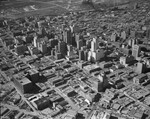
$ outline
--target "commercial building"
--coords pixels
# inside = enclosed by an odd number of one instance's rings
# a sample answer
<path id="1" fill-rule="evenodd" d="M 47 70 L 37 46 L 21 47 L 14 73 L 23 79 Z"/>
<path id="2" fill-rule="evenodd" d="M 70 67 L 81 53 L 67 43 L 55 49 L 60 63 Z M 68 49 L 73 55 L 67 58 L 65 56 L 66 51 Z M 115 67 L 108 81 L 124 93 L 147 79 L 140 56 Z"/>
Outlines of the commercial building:
<path id="1" fill-rule="evenodd" d="M 38 48 L 43 54 L 47 53 L 47 44 L 43 41 L 44 42 L 39 42 L 38 44 Z"/>
<path id="2" fill-rule="evenodd" d="M 80 50 L 83 45 L 83 43 L 82 39 L 75 42 L 77 42 L 77 48 Z"/>
<path id="3" fill-rule="evenodd" d="M 27 77 L 34 83 L 36 83 L 41 80 L 40 79 L 39 72 L 38 71 L 34 69 L 30 69 L 29 71 L 28 69 L 28 73 L 29 73 Z"/>
<path id="4" fill-rule="evenodd" d="M 140 46 L 138 45 L 134 45 L 132 50 L 132 54 L 135 58 L 139 57 L 140 51 Z"/>
<path id="5" fill-rule="evenodd" d="M 48 107 L 52 107 L 53 105 L 54 104 L 50 101 L 49 97 L 43 97 L 33 102 L 34 107 L 39 110 L 42 110 Z"/>
<path id="6" fill-rule="evenodd" d="M 13 81 L 15 85 L 16 88 L 22 93 L 27 93 L 31 91 L 32 91 L 33 87 L 33 86 L 32 82 L 27 78 L 25 77 L 21 79 L 17 78 L 14 78 L 14 81 Z"/>
<path id="7" fill-rule="evenodd" d="M 141 74 L 141 73 L 145 73 L 147 69 L 146 63 L 142 62 L 138 62 L 137 65 L 136 69 L 136 73 Z"/>
<path id="8" fill-rule="evenodd" d="M 104 54 L 104 50 L 100 48 L 99 50 L 99 43 L 97 38 L 93 38 L 93 40 L 91 42 L 91 49 L 88 53 L 88 61 L 90 61 L 94 62 L 99 61 L 102 57 L 103 59 L 105 55 Z"/>
<path id="9" fill-rule="evenodd" d="M 84 56 L 84 51 L 83 50 L 79 50 L 79 59 L 80 61 L 85 59 Z"/>
<path id="10" fill-rule="evenodd" d="M 63 41 L 59 41 L 58 46 L 58 52 L 59 52 L 63 55 L 61 56 L 65 56 L 67 53 L 67 44 Z"/>
<path id="11" fill-rule="evenodd" d="M 72 34 L 70 29 L 66 29 L 68 30 L 64 30 L 63 34 L 63 38 L 64 42 L 68 44 L 72 44 Z"/>
<path id="12" fill-rule="evenodd" d="M 146 74 L 139 74 L 139 75 L 133 78 L 133 82 L 136 84 L 141 84 L 142 83 L 148 78 Z"/>

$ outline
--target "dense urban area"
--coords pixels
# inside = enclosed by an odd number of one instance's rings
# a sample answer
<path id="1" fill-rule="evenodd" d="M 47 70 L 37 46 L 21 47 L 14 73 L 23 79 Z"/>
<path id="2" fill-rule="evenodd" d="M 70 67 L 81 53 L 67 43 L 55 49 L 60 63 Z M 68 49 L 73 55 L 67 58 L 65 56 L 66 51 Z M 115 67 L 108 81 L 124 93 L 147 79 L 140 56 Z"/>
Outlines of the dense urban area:
<path id="1" fill-rule="evenodd" d="M 80 10 L 76 10 L 72 9 L 67 12 L 62 10 L 58 16 L 58 14 L 54 15 L 37 14 L 18 18 L 11 18 L 7 16 L 12 16 L 8 10 L 1 11 L 1 16 L 3 13 L 3 18 L 0 18 L 0 104 L 0 115 L 1 119 L 150 119 L 150 0 L 141 0 L 137 2 L 108 7 L 105 5 L 94 5 L 90 6 L 91 2 L 80 3 L 83 5 Z M 33 5 L 29 7 L 36 11 L 35 6 Z M 65 5 L 68 9 L 73 7 Z M 55 9 L 57 6 L 59 10 L 60 6 L 55 5 Z M 45 4 L 49 5 L 46 1 L 45 1 Z M 56 10 L 54 14 L 58 12 Z"/>

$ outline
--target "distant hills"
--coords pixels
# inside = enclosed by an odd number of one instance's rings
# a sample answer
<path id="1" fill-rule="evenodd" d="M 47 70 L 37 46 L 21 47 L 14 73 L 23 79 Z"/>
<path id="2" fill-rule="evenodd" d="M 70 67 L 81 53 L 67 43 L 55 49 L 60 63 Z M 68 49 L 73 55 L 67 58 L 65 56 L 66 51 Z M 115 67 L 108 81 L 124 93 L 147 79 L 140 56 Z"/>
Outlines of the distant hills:
<path id="1" fill-rule="evenodd" d="M 107 5 L 118 5 L 128 3 L 134 0 L 96 0 L 97 2 L 100 1 L 103 3 L 105 3 Z"/>

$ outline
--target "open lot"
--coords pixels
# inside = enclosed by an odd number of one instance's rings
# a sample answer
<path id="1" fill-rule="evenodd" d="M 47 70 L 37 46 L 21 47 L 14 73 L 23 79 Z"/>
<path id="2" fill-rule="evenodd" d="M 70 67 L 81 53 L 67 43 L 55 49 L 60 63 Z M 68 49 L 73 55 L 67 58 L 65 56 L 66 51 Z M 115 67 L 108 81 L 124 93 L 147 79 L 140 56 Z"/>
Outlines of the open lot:
<path id="1" fill-rule="evenodd" d="M 0 15 L 4 17 L 15 18 L 27 16 L 40 15 L 58 15 L 67 12 L 71 10 L 74 10 L 82 8 L 81 6 L 80 8 L 81 0 L 73 1 L 75 0 L 25 0 L 27 1 L 21 0 L 10 0 L 6 2 L 3 2 L 3 4 L 0 8 Z"/>

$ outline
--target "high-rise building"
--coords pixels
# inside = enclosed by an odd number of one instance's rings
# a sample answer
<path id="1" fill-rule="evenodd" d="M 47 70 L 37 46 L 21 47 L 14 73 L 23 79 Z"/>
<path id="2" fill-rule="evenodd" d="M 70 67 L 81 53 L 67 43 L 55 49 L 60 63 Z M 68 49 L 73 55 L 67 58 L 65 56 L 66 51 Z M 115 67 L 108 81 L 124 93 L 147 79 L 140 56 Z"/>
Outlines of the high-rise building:
<path id="1" fill-rule="evenodd" d="M 146 63 L 142 62 L 138 62 L 136 69 L 136 72 L 140 74 L 142 73 L 146 73 L 145 72 L 147 68 Z"/>
<path id="2" fill-rule="evenodd" d="M 140 46 L 136 45 L 135 44 L 132 50 L 132 54 L 135 58 L 139 57 L 140 51 Z"/>
<path id="3" fill-rule="evenodd" d="M 80 35 L 79 34 L 75 34 L 75 40 L 76 42 L 80 40 Z"/>
<path id="4" fill-rule="evenodd" d="M 39 40 L 36 35 L 33 40 L 33 43 L 34 47 L 37 47 L 37 42 L 39 42 Z"/>
<path id="5" fill-rule="evenodd" d="M 104 57 L 104 50 L 103 49 L 99 49 L 95 51 L 89 51 L 88 58 L 89 61 L 95 62 L 100 60 L 100 59 Z"/>
<path id="6" fill-rule="evenodd" d="M 71 30 L 65 30 L 63 33 L 63 38 L 64 42 L 66 42 L 68 44 L 72 44 L 72 35 Z"/>
<path id="7" fill-rule="evenodd" d="M 29 71 L 28 69 L 28 73 L 29 73 L 27 77 L 30 78 L 28 79 L 34 83 L 37 83 L 39 80 L 39 72 L 38 71 L 34 69 L 30 69 Z"/>
<path id="8" fill-rule="evenodd" d="M 68 51 L 73 51 L 73 46 L 71 45 L 67 45 Z"/>
<path id="9" fill-rule="evenodd" d="M 73 50 L 73 46 L 71 45 L 67 45 L 68 50 L 67 53 L 68 56 L 73 56 L 74 54 Z"/>
<path id="10" fill-rule="evenodd" d="M 87 61 L 88 61 L 88 50 L 85 50 L 84 53 L 84 60 Z"/>
<path id="11" fill-rule="evenodd" d="M 54 48 L 57 44 L 58 46 L 58 40 L 54 39 L 50 39 L 50 44 L 51 48 Z"/>
<path id="12" fill-rule="evenodd" d="M 84 51 L 83 50 L 79 50 L 79 60 L 84 60 L 85 59 L 84 56 Z"/>
<path id="13" fill-rule="evenodd" d="M 122 31 L 121 33 L 121 37 L 124 41 L 125 40 L 127 36 L 125 31 Z"/>
<path id="14" fill-rule="evenodd" d="M 98 61 L 102 58 L 104 57 L 104 51 L 101 47 L 101 49 L 99 49 L 99 43 L 97 38 L 93 38 L 93 40 L 91 42 L 91 51 L 89 51 L 88 58 L 88 60 L 93 62 Z"/>
<path id="15" fill-rule="evenodd" d="M 86 43 L 87 48 L 90 49 L 91 47 L 91 41 L 89 40 L 87 40 Z"/>
<path id="16" fill-rule="evenodd" d="M 99 91 L 103 91 L 108 85 L 108 78 L 107 78 L 105 73 L 101 73 L 98 77 L 98 78 L 102 84 L 102 87 L 99 88 Z"/>
<path id="17" fill-rule="evenodd" d="M 33 84 L 32 83 L 28 78 L 25 77 L 21 79 L 15 78 L 14 77 L 14 81 L 13 81 L 15 85 L 16 88 L 22 93 L 26 93 L 30 92 L 33 88 Z"/>
<path id="18" fill-rule="evenodd" d="M 43 54 L 47 53 L 47 44 L 45 42 L 41 42 L 40 44 L 39 42 L 38 48 Z"/>
<path id="19" fill-rule="evenodd" d="M 83 45 L 83 41 L 82 40 L 78 40 L 77 43 L 77 48 L 80 50 Z"/>
<path id="20" fill-rule="evenodd" d="M 96 51 L 99 47 L 99 43 L 97 38 L 93 38 L 93 40 L 91 42 L 91 50 L 92 52 Z"/>
<path id="21" fill-rule="evenodd" d="M 54 56 L 55 55 L 55 51 L 54 47 L 51 51 L 51 55 Z"/>
<path id="22" fill-rule="evenodd" d="M 127 64 L 132 64 L 134 60 L 134 57 L 132 56 L 127 56 L 125 57 L 120 57 L 120 64 L 125 65 L 123 66 L 127 66 Z"/>
<path id="23" fill-rule="evenodd" d="M 130 46 L 132 46 L 132 41 L 133 40 L 129 39 L 128 44 Z"/>
<path id="24" fill-rule="evenodd" d="M 60 52 L 64 57 L 67 53 L 67 46 L 65 42 L 63 41 L 59 41 L 58 46 L 58 52 Z"/>
<path id="25" fill-rule="evenodd" d="M 111 41 L 115 41 L 114 42 L 117 40 L 117 34 L 116 33 L 112 33 L 111 37 Z"/>
<path id="26" fill-rule="evenodd" d="M 100 59 L 104 57 L 104 50 L 103 49 L 99 49 L 97 50 L 95 51 L 97 52 L 93 52 L 93 56 L 95 61 L 99 61 Z"/>

